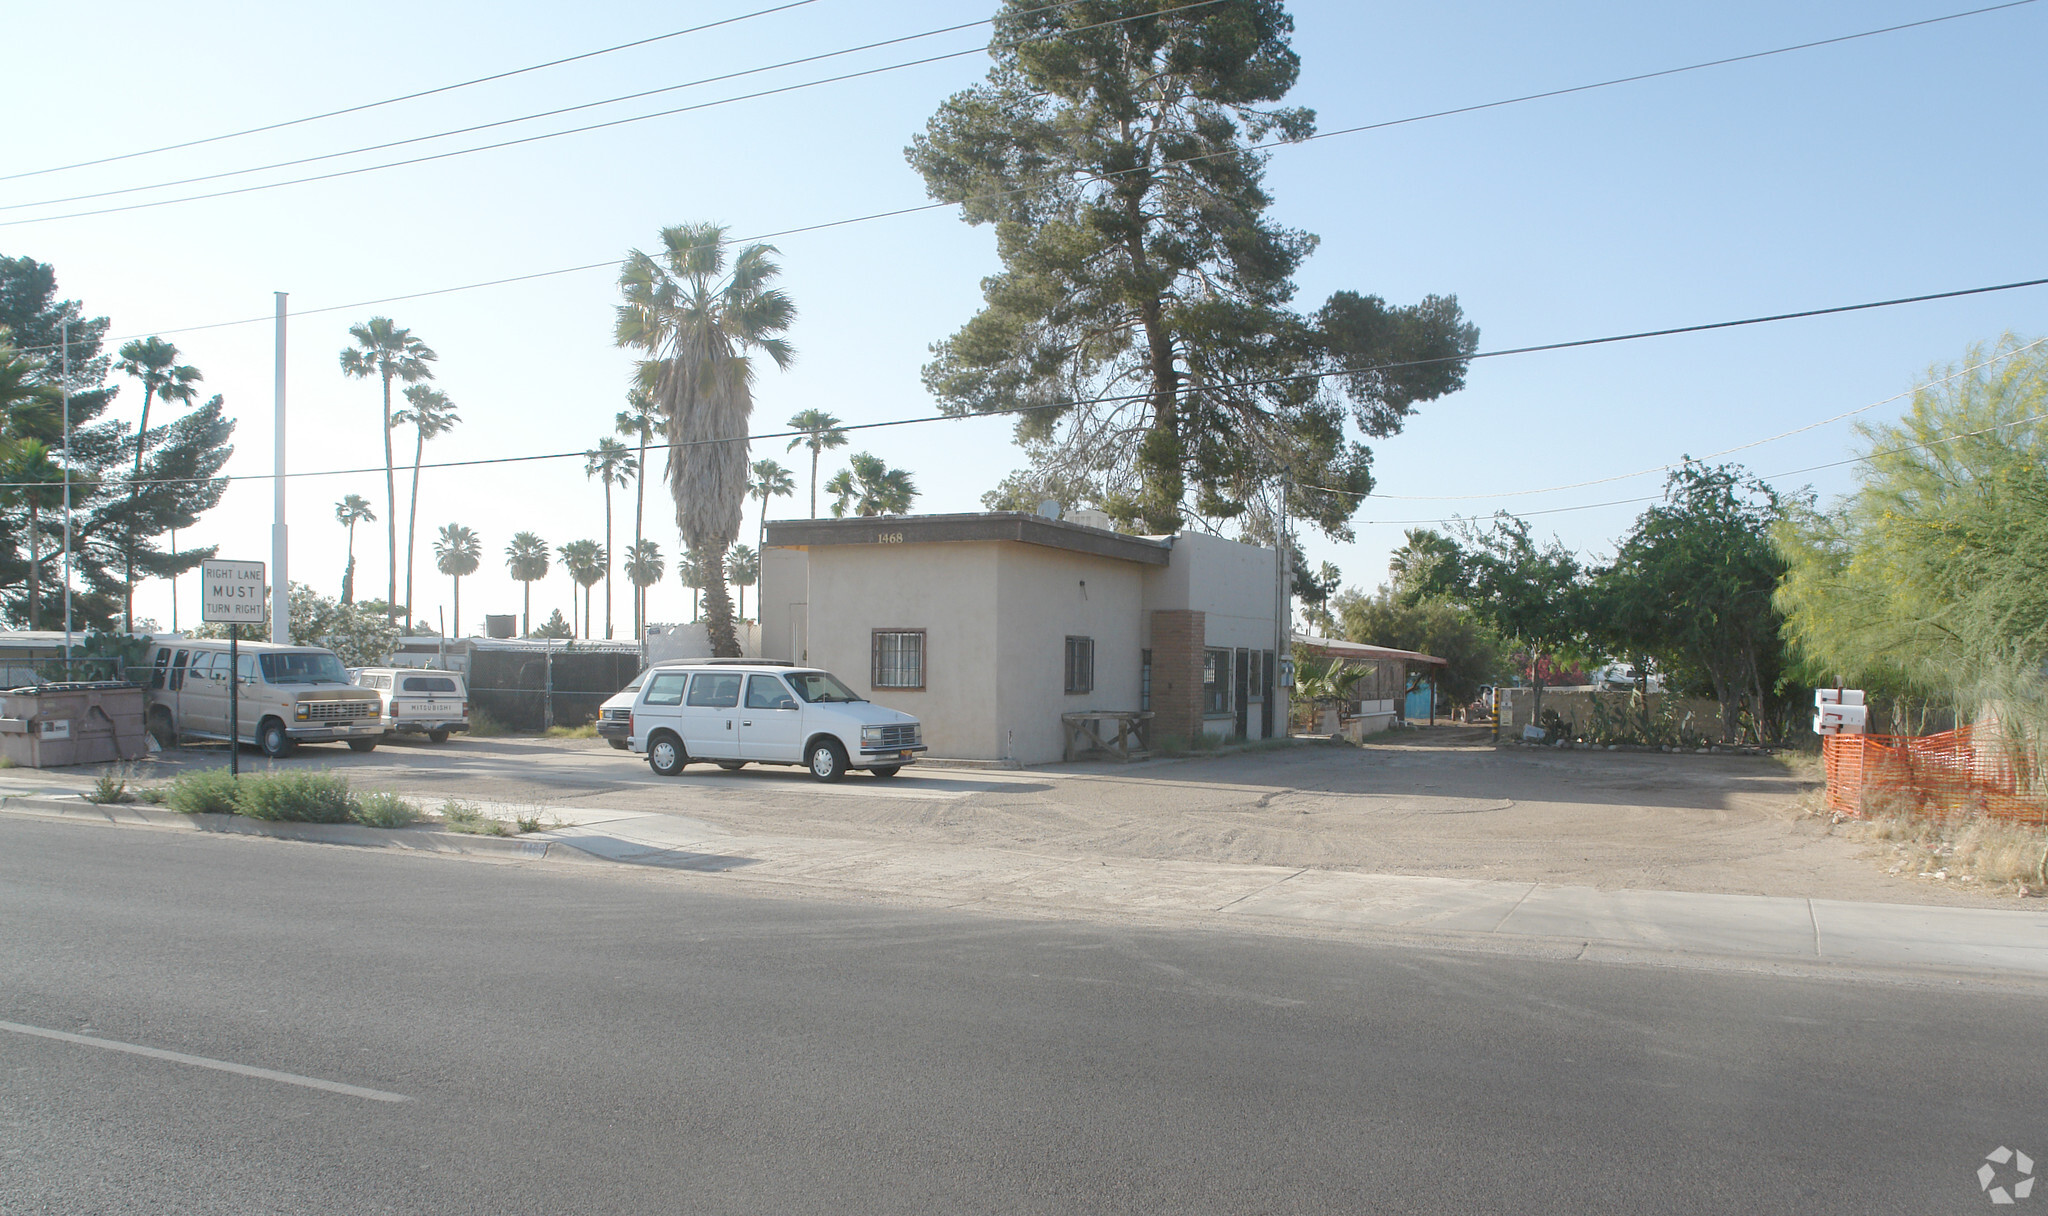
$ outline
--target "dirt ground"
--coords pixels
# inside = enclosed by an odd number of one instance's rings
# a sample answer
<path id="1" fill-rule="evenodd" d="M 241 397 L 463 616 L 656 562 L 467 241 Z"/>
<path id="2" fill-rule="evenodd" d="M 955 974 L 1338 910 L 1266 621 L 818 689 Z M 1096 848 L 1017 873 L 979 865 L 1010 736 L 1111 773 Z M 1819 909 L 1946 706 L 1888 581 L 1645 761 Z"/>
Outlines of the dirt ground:
<path id="1" fill-rule="evenodd" d="M 280 767 L 331 768 L 366 789 L 389 788 L 426 800 L 450 797 L 680 814 L 736 833 L 1010 850 L 1059 859 L 1087 857 L 1241 863 L 1573 885 L 1954 905 L 2024 907 L 2013 896 L 1886 871 L 1890 854 L 1810 812 L 1818 776 L 1765 757 L 1493 748 L 1487 730 L 1445 725 L 1358 747 L 1326 743 L 1125 765 L 1103 763 L 1011 771 L 917 766 L 886 782 L 858 772 L 837 785 L 819 786 L 799 769 L 751 766 L 739 773 L 692 765 L 680 779 L 655 778 L 641 759 L 591 740 L 459 739 L 442 746 L 396 744 L 366 755 L 310 747 Z M 217 749 L 170 752 L 135 775 L 148 782 L 225 759 Z M 6 773 L 7 788 L 90 784 L 88 772 Z"/>
<path id="2" fill-rule="evenodd" d="M 689 813 L 744 831 L 1003 848 L 1061 857 L 1094 856 L 1230 862 L 1579 885 L 1976 906 L 2014 906 L 2011 897 L 1884 872 L 1876 849 L 1809 811 L 1816 780 L 1766 757 L 1495 750 L 1487 731 L 1445 727 L 1361 747 L 1326 744 L 1128 766 L 1094 765 L 998 774 L 958 799 L 824 798 L 756 799 L 743 781 L 732 781 Z M 947 777 L 970 779 L 983 775 L 957 769 Z"/>

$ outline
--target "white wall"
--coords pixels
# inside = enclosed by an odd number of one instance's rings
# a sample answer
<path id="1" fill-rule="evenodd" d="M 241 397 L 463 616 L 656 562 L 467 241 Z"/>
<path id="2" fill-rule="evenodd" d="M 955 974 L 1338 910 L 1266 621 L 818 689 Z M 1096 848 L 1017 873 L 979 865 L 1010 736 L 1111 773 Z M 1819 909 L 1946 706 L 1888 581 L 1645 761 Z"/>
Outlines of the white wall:
<path id="1" fill-rule="evenodd" d="M 1144 572 L 1152 568 L 1126 561 L 1025 544 L 1002 545 L 998 587 L 1000 700 L 1005 757 L 1032 764 L 1058 761 L 1065 755 L 1060 714 L 1077 710 L 1138 710 Z M 1091 637 L 1095 642 L 1094 689 L 1088 694 L 1065 693 L 1065 645 L 1069 635 Z"/>
<path id="2" fill-rule="evenodd" d="M 919 717 L 932 756 L 993 759 L 1001 757 L 994 655 L 997 651 L 998 542 L 870 545 L 823 545 L 808 549 L 809 664 L 829 670 L 865 697 Z M 872 631 L 878 629 L 926 629 L 926 689 L 872 689 Z"/>

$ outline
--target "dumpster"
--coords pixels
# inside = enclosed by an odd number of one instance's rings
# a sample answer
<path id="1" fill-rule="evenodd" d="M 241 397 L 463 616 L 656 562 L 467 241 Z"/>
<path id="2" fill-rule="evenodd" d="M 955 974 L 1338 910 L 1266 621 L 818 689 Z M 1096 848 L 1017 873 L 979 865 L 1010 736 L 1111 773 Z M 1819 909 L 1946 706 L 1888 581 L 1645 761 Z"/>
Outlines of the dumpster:
<path id="1" fill-rule="evenodd" d="M 17 765 L 40 768 L 134 760 L 146 756 L 148 744 L 144 726 L 144 691 L 141 686 L 121 680 L 48 684 L 18 688 L 0 695 L 0 754 Z"/>

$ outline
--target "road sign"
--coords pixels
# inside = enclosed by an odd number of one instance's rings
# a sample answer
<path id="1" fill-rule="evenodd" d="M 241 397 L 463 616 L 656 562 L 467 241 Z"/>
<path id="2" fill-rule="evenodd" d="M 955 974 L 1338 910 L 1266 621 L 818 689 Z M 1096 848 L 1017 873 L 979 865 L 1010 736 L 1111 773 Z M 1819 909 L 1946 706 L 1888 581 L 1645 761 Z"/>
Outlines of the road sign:
<path id="1" fill-rule="evenodd" d="M 259 561 L 207 560 L 202 563 L 202 622 L 261 625 L 265 619 L 266 605 L 265 563 Z"/>

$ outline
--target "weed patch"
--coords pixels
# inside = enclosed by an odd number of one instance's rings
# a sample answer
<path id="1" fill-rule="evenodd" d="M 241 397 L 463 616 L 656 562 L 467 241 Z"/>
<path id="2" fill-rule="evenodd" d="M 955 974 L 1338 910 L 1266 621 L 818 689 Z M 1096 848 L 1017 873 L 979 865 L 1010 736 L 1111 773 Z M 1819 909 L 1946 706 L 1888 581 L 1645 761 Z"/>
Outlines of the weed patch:
<path id="1" fill-rule="evenodd" d="M 345 778 L 329 773 L 292 772 L 261 775 L 242 779 L 237 805 L 240 814 L 259 820 L 321 823 L 343 823 L 353 819 L 357 804 Z"/>
<path id="2" fill-rule="evenodd" d="M 595 739 L 597 735 L 594 723 L 587 723 L 579 726 L 556 726 L 548 728 L 544 733 L 544 737 L 551 739 Z"/>
<path id="3" fill-rule="evenodd" d="M 236 779 L 223 769 L 211 769 L 181 774 L 172 781 L 164 802 L 172 811 L 188 814 L 210 813 L 221 814 L 236 814 L 239 808 L 239 788 Z"/>
<path id="4" fill-rule="evenodd" d="M 128 790 L 133 772 L 125 765 L 111 765 L 102 768 L 96 776 L 92 790 L 85 795 L 88 801 L 103 805 L 132 803 L 136 797 Z"/>
<path id="5" fill-rule="evenodd" d="M 1939 818 L 1887 812 L 1853 824 L 1851 834 L 1890 851 L 1889 872 L 1939 881 L 1969 882 L 2024 895 L 2048 893 L 2048 828 L 1974 816 Z"/>
<path id="6" fill-rule="evenodd" d="M 495 836 L 509 835 L 510 831 L 505 823 L 485 813 L 477 807 L 454 800 L 446 800 L 440 809 L 439 816 L 446 830 L 462 833 Z"/>
<path id="7" fill-rule="evenodd" d="M 503 737 L 511 733 L 506 725 L 497 719 L 486 710 L 472 705 L 469 721 L 470 725 L 468 733 L 471 737 L 488 738 Z"/>
<path id="8" fill-rule="evenodd" d="M 421 808 L 390 791 L 374 791 L 357 797 L 353 813 L 356 821 L 370 827 L 385 829 L 403 828 L 418 821 L 422 816 Z"/>

